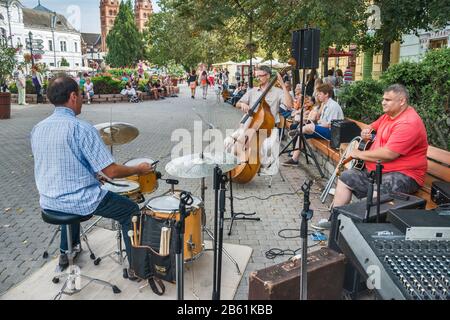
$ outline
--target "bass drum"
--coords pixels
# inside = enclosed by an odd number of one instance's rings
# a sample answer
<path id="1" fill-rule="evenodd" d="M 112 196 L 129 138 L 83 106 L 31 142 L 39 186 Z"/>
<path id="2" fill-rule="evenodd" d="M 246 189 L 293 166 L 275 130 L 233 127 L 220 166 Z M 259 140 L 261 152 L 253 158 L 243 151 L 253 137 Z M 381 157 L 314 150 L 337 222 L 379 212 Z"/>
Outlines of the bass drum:
<path id="1" fill-rule="evenodd" d="M 158 189 L 158 181 L 157 176 L 156 169 L 155 167 L 155 171 L 145 175 L 140 176 L 136 175 L 131 176 L 126 178 L 127 180 L 134 181 L 138 182 L 140 186 L 142 193 L 152 193 Z M 145 162 L 151 164 L 155 161 L 150 158 L 135 158 L 130 160 L 129 160 L 124 163 L 125 166 L 136 166 L 141 163 Z"/>
<path id="2" fill-rule="evenodd" d="M 184 261 L 191 261 L 197 259 L 202 253 L 204 249 L 203 245 L 202 228 L 202 208 L 203 204 L 200 198 L 193 196 L 193 204 L 185 209 L 191 214 L 185 219 L 184 250 Z M 144 213 L 156 219 L 168 222 L 178 221 L 180 218 L 180 214 L 179 209 L 180 201 L 176 193 L 174 194 L 161 196 L 153 198 L 147 203 Z M 151 247 L 159 247 L 159 243 L 152 243 Z M 152 238 L 158 241 L 160 236 L 156 235 Z M 173 251 L 175 248 L 171 248 Z"/>

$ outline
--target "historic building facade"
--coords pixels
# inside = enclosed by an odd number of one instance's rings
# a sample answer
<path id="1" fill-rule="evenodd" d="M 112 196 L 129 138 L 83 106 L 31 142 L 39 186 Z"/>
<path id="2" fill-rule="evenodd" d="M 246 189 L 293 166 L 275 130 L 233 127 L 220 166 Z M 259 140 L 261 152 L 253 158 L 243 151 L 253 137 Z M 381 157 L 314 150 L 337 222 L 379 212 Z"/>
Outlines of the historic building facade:
<path id="1" fill-rule="evenodd" d="M 17 55 L 18 61 L 23 61 L 23 55 L 31 52 L 26 46 L 27 39 L 30 39 L 30 32 L 33 40 L 40 40 L 43 47 L 36 57 L 36 62 L 43 63 L 49 66 L 60 66 L 63 57 L 68 62 L 70 67 L 82 67 L 81 40 L 81 36 L 80 32 L 73 28 L 64 16 L 56 13 L 46 8 L 40 4 L 33 9 L 25 8 L 19 0 L 12 1 L 0 1 L 0 35 L 11 45 L 19 48 Z"/>

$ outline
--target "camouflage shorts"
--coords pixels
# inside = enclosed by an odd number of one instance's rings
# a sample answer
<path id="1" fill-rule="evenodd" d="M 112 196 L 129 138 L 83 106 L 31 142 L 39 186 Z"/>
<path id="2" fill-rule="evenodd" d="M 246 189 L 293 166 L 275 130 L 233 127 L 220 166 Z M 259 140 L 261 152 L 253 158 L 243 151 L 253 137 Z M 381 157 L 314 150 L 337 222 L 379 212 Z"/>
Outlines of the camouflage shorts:
<path id="1" fill-rule="evenodd" d="M 399 172 L 390 172 L 388 173 L 384 173 L 382 177 L 381 193 L 399 192 L 409 194 L 415 193 L 420 187 L 414 179 Z M 342 172 L 340 180 L 350 188 L 357 198 L 361 199 L 367 196 L 369 181 L 369 174 L 365 168 L 363 171 L 352 169 Z M 374 189 L 376 192 L 376 187 Z"/>

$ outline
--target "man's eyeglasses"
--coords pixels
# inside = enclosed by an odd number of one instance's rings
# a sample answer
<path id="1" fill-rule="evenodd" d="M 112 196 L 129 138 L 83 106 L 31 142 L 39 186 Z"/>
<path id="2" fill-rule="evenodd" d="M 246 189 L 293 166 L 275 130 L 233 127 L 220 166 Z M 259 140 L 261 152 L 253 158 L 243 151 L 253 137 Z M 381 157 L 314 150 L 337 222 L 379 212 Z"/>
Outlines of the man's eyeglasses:
<path id="1" fill-rule="evenodd" d="M 264 77 L 269 75 L 267 73 L 265 74 L 256 75 L 257 79 L 258 78 Z"/>

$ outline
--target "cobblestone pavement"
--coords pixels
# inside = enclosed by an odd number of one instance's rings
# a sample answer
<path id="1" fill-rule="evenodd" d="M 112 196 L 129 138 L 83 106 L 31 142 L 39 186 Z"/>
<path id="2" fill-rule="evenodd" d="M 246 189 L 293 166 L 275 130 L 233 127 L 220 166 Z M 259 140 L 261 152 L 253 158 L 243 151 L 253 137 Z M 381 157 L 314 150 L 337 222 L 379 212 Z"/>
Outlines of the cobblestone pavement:
<path id="1" fill-rule="evenodd" d="M 29 106 L 13 106 L 11 120 L 0 120 L 0 193 L 0 293 L 6 291 L 42 266 L 46 262 L 42 258 L 42 254 L 53 233 L 54 227 L 41 221 L 38 193 L 34 183 L 33 164 L 29 139 L 29 135 L 33 126 L 52 113 L 53 107 L 49 105 Z M 254 250 L 234 299 L 247 300 L 250 272 L 287 260 L 288 256 L 277 257 L 272 260 L 266 258 L 265 253 L 272 248 L 298 250 L 300 246 L 300 238 L 282 238 L 278 234 L 281 229 L 299 229 L 300 222 L 299 214 L 303 206 L 302 193 L 293 194 L 300 189 L 306 178 L 316 179 L 311 198 L 311 208 L 315 211 L 313 222 L 328 216 L 325 207 L 318 199 L 321 185 L 327 182 L 320 178 L 314 165 L 306 165 L 299 168 L 280 168 L 287 182 L 282 182 L 280 175 L 274 176 L 270 189 L 268 179 L 262 176 L 245 185 L 234 185 L 235 196 L 239 198 L 254 196 L 263 198 L 272 194 L 291 193 L 291 195 L 274 196 L 264 201 L 254 198 L 234 202 L 236 212 L 256 212 L 261 221 L 235 221 L 231 237 L 226 234 L 229 227 L 229 221 L 225 221 L 224 242 L 250 246 Z M 112 121 L 128 122 L 139 128 L 140 135 L 128 145 L 114 147 L 114 156 L 120 164 L 134 157 L 150 157 L 161 160 L 158 170 L 163 172 L 164 178 L 168 178 L 163 169 L 170 158 L 170 152 L 178 142 L 171 142 L 171 136 L 174 129 L 186 129 L 192 133 L 196 121 L 200 121 L 198 114 L 206 121 L 223 130 L 236 128 L 242 115 L 240 111 L 218 101 L 211 89 L 207 100 L 191 99 L 186 86 L 182 84 L 180 97 L 156 101 L 149 101 L 137 104 L 100 104 L 84 105 L 80 118 L 84 119 L 94 124 Z M 212 226 L 213 192 L 210 179 L 207 179 L 206 205 L 207 225 Z M 178 187 L 200 196 L 200 179 L 181 179 Z M 160 182 L 159 188 L 152 196 L 166 191 L 168 187 L 164 182 Z M 57 240 L 48 251 L 51 257 L 57 255 Z M 288 236 L 298 235 L 299 231 L 287 231 L 282 234 Z"/>

